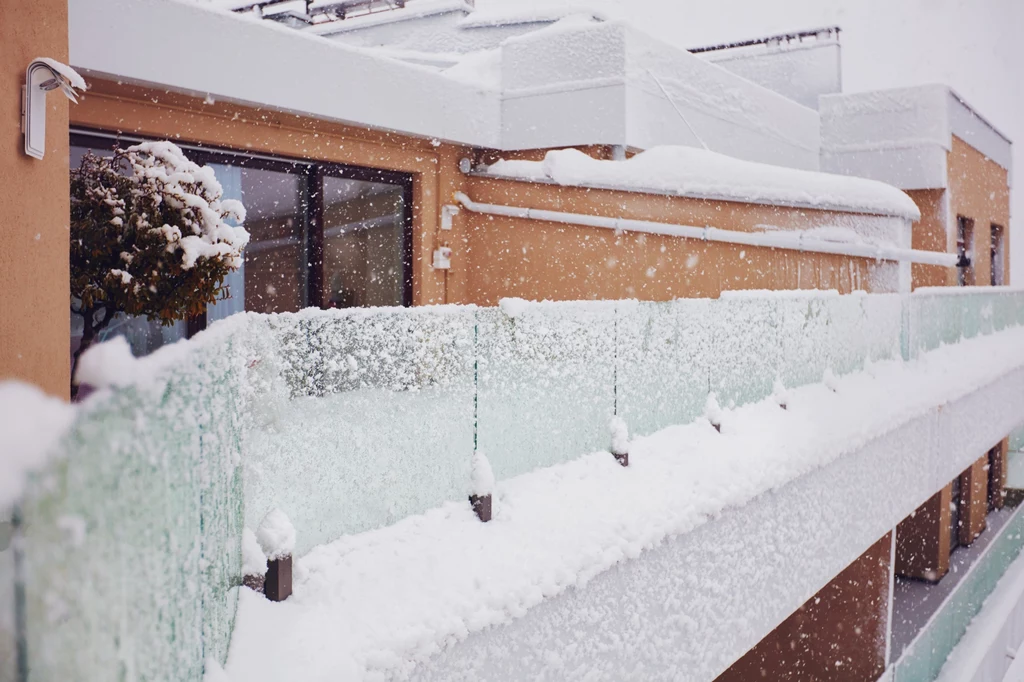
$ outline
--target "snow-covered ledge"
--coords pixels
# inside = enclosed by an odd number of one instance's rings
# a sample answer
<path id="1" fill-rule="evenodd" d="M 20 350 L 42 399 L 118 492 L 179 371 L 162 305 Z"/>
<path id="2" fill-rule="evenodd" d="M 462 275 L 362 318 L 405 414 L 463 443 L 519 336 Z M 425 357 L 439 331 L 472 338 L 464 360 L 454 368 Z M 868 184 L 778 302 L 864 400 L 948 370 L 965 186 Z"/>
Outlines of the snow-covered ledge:
<path id="1" fill-rule="evenodd" d="M 918 361 L 874 363 L 861 372 L 791 391 L 785 412 L 771 399 L 723 413 L 721 435 L 705 420 L 667 429 L 630 445 L 630 468 L 623 469 L 605 452 L 499 483 L 494 522 L 480 525 L 465 503 L 453 503 L 394 525 L 320 546 L 300 561 L 294 597 L 275 605 L 243 593 L 227 668 L 228 679 L 254 681 L 280 679 L 388 679 L 407 676 L 417 680 L 619 679 L 712 680 L 933 493 L 1024 420 L 1024 329 L 1017 328 L 926 352 Z"/>

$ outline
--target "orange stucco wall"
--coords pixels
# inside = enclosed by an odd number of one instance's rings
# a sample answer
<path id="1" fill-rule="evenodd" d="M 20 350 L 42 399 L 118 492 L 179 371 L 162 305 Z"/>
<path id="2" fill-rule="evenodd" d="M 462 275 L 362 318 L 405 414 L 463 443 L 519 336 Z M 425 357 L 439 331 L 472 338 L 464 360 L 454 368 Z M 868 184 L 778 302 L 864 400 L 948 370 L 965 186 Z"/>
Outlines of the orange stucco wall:
<path id="1" fill-rule="evenodd" d="M 918 249 L 955 252 L 957 218 L 961 216 L 973 220 L 973 244 L 974 284 L 984 286 L 991 284 L 991 263 L 990 250 L 991 228 L 993 224 L 1003 228 L 1003 262 L 1004 284 L 1009 284 L 1009 188 L 1007 171 L 959 138 L 954 135 L 951 150 L 947 156 L 948 190 L 912 190 L 907 192 L 922 211 L 922 220 L 913 226 L 913 248 Z M 955 286 L 957 282 L 957 269 L 915 264 L 912 269 L 913 287 L 932 286 Z"/>
<path id="2" fill-rule="evenodd" d="M 29 62 L 36 57 L 48 57 L 67 62 L 67 0 L 36 0 L 4 3 L 0 25 L 0 130 L 0 311 L 0 380 L 14 378 L 33 383 L 52 394 L 66 397 L 69 393 L 69 303 L 68 226 L 69 222 L 68 179 L 68 101 L 58 92 L 47 95 L 46 152 L 42 161 L 24 155 L 24 139 L 20 130 L 21 90 Z"/>
<path id="3" fill-rule="evenodd" d="M 877 267 L 888 268 L 894 277 L 894 266 L 864 259 L 709 242 L 672 237 L 475 214 L 464 212 L 452 237 L 463 264 L 449 288 L 450 301 L 493 306 L 501 297 L 560 300 L 637 298 L 643 300 L 666 300 L 682 297 L 716 297 L 726 289 L 836 289 L 845 294 L 857 289 L 872 290 Z M 766 225 L 788 230 L 816 227 L 850 219 L 848 215 L 811 210 L 596 189 L 542 185 L 474 176 L 466 181 L 467 192 L 475 201 L 576 213 L 638 219 L 752 232 Z M 873 216 L 855 216 L 865 222 L 889 220 Z"/>
<path id="4" fill-rule="evenodd" d="M 912 190 L 906 192 L 917 204 L 921 212 L 921 220 L 913 225 L 912 232 L 912 249 L 948 252 L 955 247 L 949 243 L 948 236 L 947 209 L 945 205 L 946 190 L 937 189 L 933 190 Z M 912 267 L 912 288 L 930 286 L 948 286 L 956 284 L 956 274 L 955 269 L 915 263 Z"/>
<path id="5" fill-rule="evenodd" d="M 948 169 L 950 200 L 950 214 L 954 227 L 957 216 L 964 216 L 974 221 L 974 238 L 973 259 L 976 285 L 989 285 L 991 271 L 990 244 L 991 224 L 1001 226 L 1004 230 L 1004 283 L 1009 284 L 1009 188 L 1007 171 L 959 138 L 954 136 L 951 150 L 948 156 Z"/>

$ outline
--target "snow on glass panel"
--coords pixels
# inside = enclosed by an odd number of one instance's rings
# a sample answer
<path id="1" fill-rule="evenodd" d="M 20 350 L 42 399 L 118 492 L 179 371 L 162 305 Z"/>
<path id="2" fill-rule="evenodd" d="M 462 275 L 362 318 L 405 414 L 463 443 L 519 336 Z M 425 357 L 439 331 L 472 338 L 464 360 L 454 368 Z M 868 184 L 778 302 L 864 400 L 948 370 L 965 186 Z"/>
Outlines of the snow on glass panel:
<path id="1" fill-rule="evenodd" d="M 239 413 L 241 368 L 234 345 L 228 342 L 198 351 L 145 384 L 98 395 L 83 406 L 84 411 L 62 444 L 65 457 L 49 472 L 32 480 L 22 504 L 28 664 L 34 679 L 83 679 L 200 680 L 204 654 L 223 659 L 230 639 L 240 567 L 239 539 L 242 528 Z"/>
<path id="2" fill-rule="evenodd" d="M 607 426 L 614 412 L 615 338 L 615 304 L 610 302 L 529 303 L 506 298 L 501 308 L 478 311 L 478 447 L 488 458 L 499 480 L 571 459 L 583 453 L 608 448 Z"/>
<path id="3" fill-rule="evenodd" d="M 299 553 L 340 536 L 386 525 L 465 494 L 473 448 L 473 321 L 471 310 L 457 308 L 416 310 L 392 309 L 306 314 L 262 319 L 249 331 L 253 344 L 247 359 L 252 385 L 247 421 L 245 472 L 246 525 L 254 529 L 269 509 L 280 508 L 299 530 L 297 549 Z"/>

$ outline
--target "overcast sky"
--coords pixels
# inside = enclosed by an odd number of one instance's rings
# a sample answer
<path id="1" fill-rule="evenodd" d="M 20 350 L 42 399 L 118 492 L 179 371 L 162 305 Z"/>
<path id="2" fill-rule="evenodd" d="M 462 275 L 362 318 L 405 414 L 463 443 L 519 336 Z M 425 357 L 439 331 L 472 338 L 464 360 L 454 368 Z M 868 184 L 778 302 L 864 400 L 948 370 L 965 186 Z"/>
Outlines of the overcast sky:
<path id="1" fill-rule="evenodd" d="M 640 29 L 688 48 L 802 29 L 841 26 L 844 90 L 850 92 L 938 82 L 950 85 L 982 115 L 1015 142 L 1014 161 L 1016 169 L 1024 169 L 1024 0 L 597 0 L 612 14 L 625 14 Z M 1012 282 L 1024 285 L 1024 189 L 1015 187 L 1011 202 Z"/>

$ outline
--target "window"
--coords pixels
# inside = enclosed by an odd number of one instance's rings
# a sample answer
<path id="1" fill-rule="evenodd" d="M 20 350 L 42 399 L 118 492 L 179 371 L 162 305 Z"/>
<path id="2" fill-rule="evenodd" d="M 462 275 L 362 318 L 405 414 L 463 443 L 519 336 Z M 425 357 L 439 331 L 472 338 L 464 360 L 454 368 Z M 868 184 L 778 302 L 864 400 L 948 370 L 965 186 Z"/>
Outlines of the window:
<path id="1" fill-rule="evenodd" d="M 991 263 L 991 286 L 1001 286 L 1005 284 L 1005 232 L 1003 227 L 992 223 L 991 228 L 991 243 L 990 247 Z"/>
<path id="2" fill-rule="evenodd" d="M 334 169 L 320 178 L 323 203 L 322 259 L 324 277 L 321 307 L 407 306 L 411 297 L 410 263 L 408 257 L 411 253 L 405 221 L 406 208 L 411 202 L 407 185 L 400 184 L 396 178 L 380 171 L 359 171 L 352 169 Z"/>
<path id="3" fill-rule="evenodd" d="M 972 261 L 973 255 L 973 236 L 974 220 L 960 216 L 957 220 L 958 224 L 957 238 L 958 272 L 958 286 L 973 286 L 975 282 L 974 270 Z"/>
<path id="4" fill-rule="evenodd" d="M 266 313 L 297 311 L 310 305 L 324 307 L 410 306 L 412 289 L 412 176 L 397 172 L 251 155 L 178 143 L 192 161 L 213 167 L 227 197 L 241 200 L 247 211 L 245 226 L 251 235 L 242 267 L 225 280 L 229 297 L 209 306 L 204 318 L 166 328 L 144 320 L 125 320 L 125 324 L 139 328 L 128 337 L 137 356 L 204 328 L 206 324 L 245 310 Z M 102 133 L 71 133 L 71 165 L 76 168 L 87 149 L 109 154 L 115 142 L 114 136 Z M 134 144 L 138 139 L 121 138 L 121 146 Z M 114 329 L 105 336 L 121 333 Z"/>

